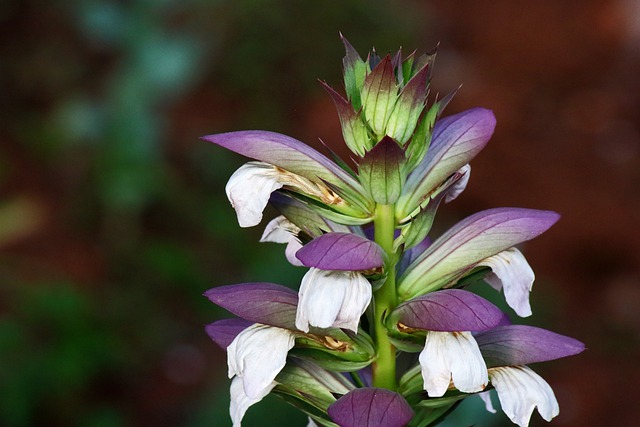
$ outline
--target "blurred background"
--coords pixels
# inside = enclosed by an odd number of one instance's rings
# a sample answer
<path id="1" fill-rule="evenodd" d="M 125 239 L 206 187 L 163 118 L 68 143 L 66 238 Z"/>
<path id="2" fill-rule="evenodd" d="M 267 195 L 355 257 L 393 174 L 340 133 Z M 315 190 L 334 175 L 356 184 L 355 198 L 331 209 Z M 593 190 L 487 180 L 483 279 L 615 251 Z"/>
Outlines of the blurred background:
<path id="1" fill-rule="evenodd" d="M 229 426 L 225 354 L 204 334 L 204 325 L 227 315 L 200 295 L 211 286 L 247 281 L 273 281 L 296 287 L 304 271 L 287 265 L 281 246 L 257 243 L 263 227 L 240 229 L 223 192 L 227 178 L 245 159 L 197 139 L 201 135 L 241 129 L 264 129 L 285 133 L 320 148 L 319 137 L 335 150 L 342 151 L 339 123 L 331 101 L 316 82 L 318 77 L 341 89 L 342 32 L 363 56 L 373 45 L 381 55 L 398 47 L 425 52 L 440 44 L 431 93 L 446 93 L 464 84 L 445 115 L 480 105 L 494 110 L 499 123 L 492 141 L 473 163 L 472 180 L 463 196 L 441 209 L 436 225 L 440 230 L 474 211 L 501 205 L 556 210 L 563 219 L 548 232 L 523 248 L 538 277 L 532 295 L 534 315 L 518 322 L 542 326 L 584 341 L 589 349 L 580 356 L 533 366 L 554 388 L 562 410 L 554 426 L 636 425 L 640 415 L 635 389 L 640 382 L 640 18 L 639 0 L 439 1 L 153 0 L 69 0 L 56 2 L 5 0 L 0 2 L 0 411 L 0 426 L 38 426 Z M 245 426 L 305 426 L 306 419 L 272 396 L 249 410 Z M 490 415 L 475 397 L 446 426 L 511 426 L 503 414 Z M 535 412 L 531 426 L 546 425 Z M 496 302 L 502 296 L 486 292 Z"/>

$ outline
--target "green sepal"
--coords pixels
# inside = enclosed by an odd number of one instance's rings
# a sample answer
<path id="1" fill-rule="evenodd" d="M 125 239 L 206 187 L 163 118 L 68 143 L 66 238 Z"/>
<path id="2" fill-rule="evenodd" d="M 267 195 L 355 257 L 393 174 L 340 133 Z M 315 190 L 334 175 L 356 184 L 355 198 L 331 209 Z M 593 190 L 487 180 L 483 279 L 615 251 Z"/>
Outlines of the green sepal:
<path id="1" fill-rule="evenodd" d="M 326 205 L 316 200 L 298 193 L 288 192 L 287 194 L 301 202 L 312 211 L 326 220 L 340 224 L 349 226 L 354 225 L 361 225 L 366 224 L 372 221 L 372 214 L 362 214 L 355 210 L 352 214 L 339 212 L 332 206 Z"/>
<path id="2" fill-rule="evenodd" d="M 341 38 L 345 47 L 346 53 L 345 57 L 343 59 L 343 68 L 345 89 L 348 99 L 355 110 L 359 110 L 362 105 L 361 100 L 361 92 L 365 78 L 369 70 L 368 65 L 365 61 L 363 61 L 357 52 L 349 42 L 341 34 Z"/>
<path id="3" fill-rule="evenodd" d="M 374 132 L 378 137 L 382 137 L 385 133 L 386 124 L 394 108 L 397 97 L 397 92 L 394 73 L 391 62 L 391 58 L 388 54 L 365 78 L 361 93 L 362 106 L 365 119 Z"/>
<path id="4" fill-rule="evenodd" d="M 419 56 L 414 62 L 413 66 L 413 70 L 419 70 L 426 66 L 428 70 L 428 74 L 427 76 L 428 80 L 430 80 L 434 62 L 435 62 L 438 46 L 436 46 L 430 51 L 426 53 Z"/>
<path id="5" fill-rule="evenodd" d="M 394 346 L 404 352 L 413 353 L 420 352 L 424 347 L 426 336 L 426 331 L 422 330 L 414 330 L 409 333 L 400 331 L 398 327 L 398 317 L 397 315 L 393 317 L 390 316 L 385 319 L 385 326 L 387 330 L 387 335 Z"/>
<path id="6" fill-rule="evenodd" d="M 404 251 L 418 244 L 424 240 L 430 231 L 438 208 L 441 202 L 447 194 L 449 189 L 458 181 L 463 178 L 463 174 L 455 173 L 432 194 L 418 209 L 418 213 L 413 215 L 410 220 L 404 218 L 398 219 L 401 224 L 409 220 L 408 224 L 402 228 L 401 235 L 402 243 L 404 243 Z"/>
<path id="7" fill-rule="evenodd" d="M 430 107 L 419 122 L 415 129 L 410 141 L 407 146 L 406 151 L 407 162 L 406 165 L 406 172 L 408 173 L 414 170 L 417 166 L 424 158 L 430 145 L 432 133 L 438 113 L 438 104 L 436 103 Z"/>
<path id="8" fill-rule="evenodd" d="M 373 342 L 369 335 L 360 328 L 357 334 L 347 330 L 335 329 L 322 330 L 318 329 L 312 329 L 311 333 L 297 337 L 295 347 L 289 351 L 289 354 L 303 359 L 309 360 L 326 369 L 333 371 L 350 372 L 359 370 L 369 365 L 375 360 L 376 352 Z"/>
<path id="9" fill-rule="evenodd" d="M 273 393 L 284 400 L 289 404 L 314 420 L 317 425 L 325 427 L 340 427 L 328 419 L 328 415 L 309 403 L 298 395 L 278 385 L 273 389 L 272 393 Z"/>
<path id="10" fill-rule="evenodd" d="M 395 203 L 400 196 L 405 181 L 404 168 L 405 157 L 404 152 L 392 138 L 385 136 L 372 150 L 367 153 L 360 163 L 359 168 L 359 176 L 360 182 L 376 203 L 385 205 Z"/>
<path id="11" fill-rule="evenodd" d="M 304 233 L 311 238 L 315 238 L 327 232 L 349 232 L 349 229 L 345 226 L 328 221 L 301 201 L 284 192 L 273 192 L 270 199 L 270 204 L 290 221 L 298 227 Z"/>
<path id="12" fill-rule="evenodd" d="M 443 397 L 429 398 L 427 393 L 424 390 L 424 381 L 422 375 L 420 364 L 417 364 L 405 372 L 399 381 L 398 392 L 404 396 L 407 401 L 414 409 L 416 414 L 408 426 L 415 427 L 429 426 L 438 421 L 458 404 L 461 400 L 473 394 L 467 394 L 454 390 L 447 391 Z"/>
<path id="13" fill-rule="evenodd" d="M 309 361 L 290 357 L 285 367 L 276 377 L 277 385 L 274 392 L 301 409 L 309 415 L 327 422 L 330 422 L 326 412 L 329 405 L 336 401 L 336 395 L 344 395 L 355 387 L 343 374 L 330 372 Z M 328 425 L 336 425 L 332 423 Z"/>
<path id="14" fill-rule="evenodd" d="M 426 65 L 408 82 L 399 95 L 393 111 L 389 118 L 386 127 L 386 134 L 390 136 L 403 146 L 412 136 L 425 105 L 428 83 L 427 76 L 428 70 Z"/>
<path id="15" fill-rule="evenodd" d="M 413 70 L 413 65 L 415 58 L 416 50 L 409 55 L 405 59 L 402 63 L 398 71 L 402 71 L 402 82 L 408 82 L 412 77 L 414 75 Z"/>
<path id="16" fill-rule="evenodd" d="M 450 413 L 457 408 L 457 407 L 466 396 L 460 396 L 455 398 L 447 398 L 431 399 L 423 401 L 418 404 L 413 406 L 415 413 L 414 417 L 406 427 L 424 427 L 437 425 L 439 423 Z"/>
<path id="17" fill-rule="evenodd" d="M 366 126 L 358 112 L 356 112 L 351 104 L 332 88 L 324 82 L 320 81 L 321 84 L 330 95 L 335 105 L 340 120 L 343 138 L 347 146 L 352 152 L 361 157 L 365 155 L 366 151 L 372 147 L 373 143 Z"/>
<path id="18" fill-rule="evenodd" d="M 417 126 L 406 150 L 407 156 L 407 173 L 413 171 L 424 158 L 427 152 L 431 142 L 432 131 L 436 121 L 441 115 L 445 108 L 459 89 L 459 88 L 448 94 L 442 99 L 431 106 L 424 115 L 422 119 Z"/>

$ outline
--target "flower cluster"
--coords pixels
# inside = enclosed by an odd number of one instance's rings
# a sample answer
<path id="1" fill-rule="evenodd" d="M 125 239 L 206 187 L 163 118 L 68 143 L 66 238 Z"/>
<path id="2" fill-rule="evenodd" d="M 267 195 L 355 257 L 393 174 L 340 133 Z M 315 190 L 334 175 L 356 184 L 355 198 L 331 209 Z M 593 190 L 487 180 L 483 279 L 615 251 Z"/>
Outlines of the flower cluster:
<path id="1" fill-rule="evenodd" d="M 492 111 L 478 108 L 439 118 L 450 97 L 428 103 L 428 90 L 435 53 L 402 57 L 401 52 L 381 58 L 372 52 L 364 61 L 344 38 L 346 53 L 343 63 L 346 98 L 324 83 L 337 108 L 345 143 L 354 155 L 355 169 L 334 155 L 334 161 L 291 137 L 267 131 L 243 131 L 204 136 L 205 140 L 255 160 L 237 169 L 225 189 L 242 228 L 258 225 L 269 202 L 282 214 L 268 223 L 261 240 L 286 244 L 286 258 L 294 265 L 308 268 L 297 291 L 274 283 L 248 283 L 216 287 L 204 293 L 208 299 L 239 317 L 221 320 L 206 326 L 209 336 L 227 351 L 231 393 L 231 419 L 239 427 L 247 408 L 273 392 L 309 415 L 309 426 L 427 426 L 436 423 L 464 398 L 479 394 L 493 411 L 486 393 L 495 388 L 503 411 L 516 425 L 526 426 L 535 407 L 548 422 L 559 413 L 558 404 L 550 386 L 526 365 L 580 353 L 585 348 L 581 342 L 537 327 L 512 324 L 508 316 L 493 304 L 466 289 L 470 284 L 483 282 L 504 293 L 507 304 L 520 316 L 530 316 L 529 296 L 535 275 L 517 246 L 543 233 L 560 218 L 555 212 L 518 208 L 500 208 L 481 211 L 461 221 L 435 239 L 430 231 L 439 205 L 454 200 L 464 189 L 470 177 L 469 163 L 488 142 L 496 125 Z"/>

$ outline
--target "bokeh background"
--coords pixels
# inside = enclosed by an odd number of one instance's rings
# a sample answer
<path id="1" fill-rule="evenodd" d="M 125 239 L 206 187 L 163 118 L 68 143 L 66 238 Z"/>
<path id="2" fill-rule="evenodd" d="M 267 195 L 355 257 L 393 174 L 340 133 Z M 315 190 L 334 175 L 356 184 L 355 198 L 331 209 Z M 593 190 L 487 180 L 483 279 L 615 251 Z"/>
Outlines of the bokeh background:
<path id="1" fill-rule="evenodd" d="M 317 147 L 319 138 L 340 152 L 340 128 L 330 99 L 315 81 L 318 77 L 339 88 L 343 48 L 337 35 L 340 30 L 363 55 L 374 45 L 381 54 L 397 49 L 426 51 L 440 44 L 431 93 L 446 93 L 464 84 L 446 113 L 482 106 L 493 109 L 499 121 L 494 138 L 474 162 L 470 186 L 456 202 L 441 209 L 436 225 L 441 229 L 477 210 L 504 205 L 557 210 L 564 218 L 547 233 L 523 248 L 537 275 L 533 298 L 534 316 L 521 320 L 582 339 L 589 348 L 583 355 L 534 367 L 552 384 L 562 407 L 557 426 L 636 425 L 640 415 L 636 390 L 640 380 L 640 7 L 640 0 L 445 1 L 147 0 L 29 0 L 0 1 L 0 412 L 0 426 L 40 426 L 229 426 L 225 355 L 205 336 L 203 325 L 227 315 L 200 296 L 210 286 L 253 280 L 272 281 L 296 286 L 304 272 L 288 265 L 278 245 L 257 243 L 262 228 L 240 229 L 224 194 L 224 183 L 244 159 L 197 139 L 200 135 L 240 129 L 265 129 L 285 133 Z M 248 412 L 246 426 L 304 426 L 307 420 L 271 396 Z M 503 414 L 487 415 L 478 399 L 471 399 L 447 426 L 510 426 Z M 547 425 L 534 413 L 532 426 Z"/>

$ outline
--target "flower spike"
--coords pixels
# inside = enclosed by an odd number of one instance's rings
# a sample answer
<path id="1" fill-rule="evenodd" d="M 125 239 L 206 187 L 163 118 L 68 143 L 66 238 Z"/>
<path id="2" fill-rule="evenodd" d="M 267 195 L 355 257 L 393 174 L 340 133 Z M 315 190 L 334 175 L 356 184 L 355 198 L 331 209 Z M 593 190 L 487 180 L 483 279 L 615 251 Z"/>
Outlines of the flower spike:
<path id="1" fill-rule="evenodd" d="M 428 100 L 435 52 L 403 58 L 402 50 L 381 57 L 373 50 L 364 60 L 341 34 L 346 52 L 343 61 L 345 96 L 321 81 L 336 106 L 346 147 L 354 154 L 349 165 L 327 143 L 329 158 L 294 138 L 268 131 L 243 131 L 204 136 L 208 141 L 252 159 L 232 175 L 225 189 L 242 228 L 259 224 L 268 203 L 281 214 L 267 224 L 260 241 L 286 244 L 285 256 L 291 264 L 309 268 L 296 289 L 265 282 L 220 286 L 206 291 L 205 297 L 240 318 L 219 320 L 206 326 L 208 336 L 226 351 L 231 393 L 230 412 L 234 427 L 239 427 L 248 408 L 272 392 L 305 413 L 309 427 L 434 427 L 463 399 L 478 394 L 492 411 L 489 392 L 495 388 L 505 414 L 520 427 L 527 426 L 535 407 L 546 421 L 558 415 L 558 403 L 550 386 L 526 365 L 578 354 L 585 349 L 583 342 L 536 327 L 512 324 L 509 316 L 487 300 L 469 291 L 481 280 L 503 293 L 506 302 L 520 317 L 532 314 L 529 298 L 535 275 L 517 246 L 545 232 L 560 218 L 556 212 L 518 208 L 487 209 L 463 219 L 439 236 L 432 233 L 440 205 L 454 201 L 466 188 L 471 172 L 470 161 L 486 146 L 497 124 L 493 111 L 477 107 L 441 119 L 442 112 L 457 90 L 439 100 Z"/>

